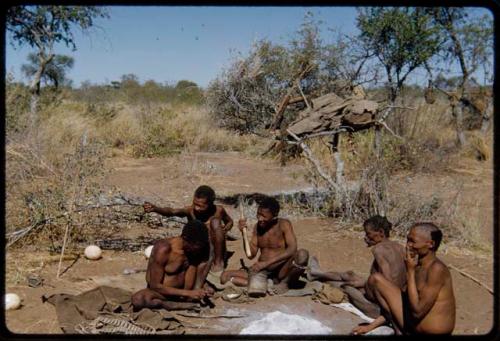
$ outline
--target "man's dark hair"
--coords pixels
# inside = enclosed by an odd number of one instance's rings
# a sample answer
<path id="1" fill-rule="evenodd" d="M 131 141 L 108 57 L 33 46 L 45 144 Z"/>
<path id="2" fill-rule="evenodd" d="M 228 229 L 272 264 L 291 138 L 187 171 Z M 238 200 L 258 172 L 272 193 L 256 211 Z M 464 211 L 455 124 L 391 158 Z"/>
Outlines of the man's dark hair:
<path id="1" fill-rule="evenodd" d="M 418 222 L 413 225 L 413 227 L 421 228 L 428 232 L 431 238 L 434 242 L 434 244 L 433 251 L 437 251 L 440 245 L 443 236 L 442 232 L 434 223 L 430 222 Z"/>
<path id="2" fill-rule="evenodd" d="M 389 222 L 387 218 L 379 215 L 376 215 L 371 217 L 364 221 L 363 226 L 366 228 L 370 228 L 371 230 L 378 231 L 382 231 L 386 237 L 390 237 L 390 232 L 392 228 L 392 223 Z"/>
<path id="3" fill-rule="evenodd" d="M 204 185 L 200 186 L 195 190 L 194 196 L 197 198 L 206 198 L 209 203 L 213 203 L 215 199 L 215 192 L 211 187 Z"/>
<path id="4" fill-rule="evenodd" d="M 279 203 L 275 198 L 267 196 L 265 196 L 260 199 L 259 203 L 259 207 L 267 209 L 276 217 L 279 213 L 280 209 L 280 207 Z"/>
<path id="5" fill-rule="evenodd" d="M 191 220 L 186 223 L 182 230 L 181 236 L 183 240 L 187 242 L 192 244 L 196 244 L 201 246 L 208 245 L 209 241 L 208 230 L 204 223 L 200 221 L 196 220 Z"/>
<path id="6" fill-rule="evenodd" d="M 186 255 L 192 264 L 197 264 L 203 260 L 208 259 L 209 249 L 209 237 L 208 230 L 204 223 L 200 221 L 196 220 L 191 220 L 186 223 L 183 228 L 181 233 L 181 237 L 185 243 L 196 250 L 196 254 L 190 254 L 186 253 Z"/>

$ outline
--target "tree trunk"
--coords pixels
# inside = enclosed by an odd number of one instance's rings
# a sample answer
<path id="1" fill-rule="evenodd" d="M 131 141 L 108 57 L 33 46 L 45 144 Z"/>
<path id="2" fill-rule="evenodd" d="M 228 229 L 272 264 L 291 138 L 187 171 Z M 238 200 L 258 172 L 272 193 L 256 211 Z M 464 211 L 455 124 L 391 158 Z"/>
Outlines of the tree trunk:
<path id="1" fill-rule="evenodd" d="M 454 113 L 456 121 L 457 141 L 459 146 L 461 147 L 465 146 L 466 142 L 463 126 L 463 108 L 460 102 L 455 105 L 454 105 L 452 109 Z"/>
<path id="2" fill-rule="evenodd" d="M 345 188 L 345 183 L 343 174 L 344 168 L 344 163 L 341 157 L 340 153 L 338 149 L 339 139 L 339 134 L 334 134 L 332 139 L 331 146 L 332 153 L 334 157 L 336 165 L 336 181 L 340 188 Z"/>
<path id="3" fill-rule="evenodd" d="M 491 116 L 491 115 L 493 111 L 493 98 L 491 98 L 486 108 L 483 112 L 482 114 L 482 118 L 481 133 L 485 136 L 487 132 L 490 124 Z"/>
<path id="4" fill-rule="evenodd" d="M 375 128 L 375 133 L 374 144 L 375 152 L 377 159 L 380 159 L 381 157 L 381 127 L 378 125 L 376 125 Z"/>

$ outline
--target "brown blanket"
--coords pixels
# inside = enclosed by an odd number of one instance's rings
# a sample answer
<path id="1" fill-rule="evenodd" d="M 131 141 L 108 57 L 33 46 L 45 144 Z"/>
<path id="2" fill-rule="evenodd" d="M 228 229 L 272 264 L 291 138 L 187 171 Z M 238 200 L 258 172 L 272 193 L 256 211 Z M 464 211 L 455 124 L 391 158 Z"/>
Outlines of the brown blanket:
<path id="1" fill-rule="evenodd" d="M 133 312 L 131 302 L 132 293 L 122 289 L 105 286 L 101 286 L 78 295 L 62 294 L 55 294 L 48 297 L 42 296 L 42 301 L 50 303 L 55 306 L 59 324 L 64 333 L 75 334 L 79 333 L 100 334 L 180 334 L 184 332 L 182 324 L 170 313 L 163 309 L 143 309 L 138 312 Z"/>

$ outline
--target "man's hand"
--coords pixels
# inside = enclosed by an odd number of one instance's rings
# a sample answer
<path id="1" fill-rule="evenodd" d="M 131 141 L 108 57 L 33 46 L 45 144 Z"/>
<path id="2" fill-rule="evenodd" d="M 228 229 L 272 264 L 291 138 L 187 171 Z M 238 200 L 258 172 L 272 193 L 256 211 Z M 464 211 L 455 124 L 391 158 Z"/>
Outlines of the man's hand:
<path id="1" fill-rule="evenodd" d="M 148 202 L 145 202 L 143 205 L 144 211 L 147 213 L 154 212 L 156 208 L 156 206 Z"/>
<path id="2" fill-rule="evenodd" d="M 201 288 L 203 289 L 195 289 L 190 292 L 189 297 L 194 300 L 201 300 L 206 297 L 210 297 L 214 294 L 212 293 L 214 292 L 210 293 L 210 290 Z"/>
<path id="3" fill-rule="evenodd" d="M 250 268 L 251 271 L 257 273 L 255 272 L 259 272 L 267 267 L 267 265 L 265 263 L 261 262 L 255 262 Z"/>
<path id="4" fill-rule="evenodd" d="M 414 270 L 418 263 L 418 254 L 412 250 L 407 246 L 406 247 L 406 254 L 405 261 L 407 268 L 408 269 L 410 269 Z"/>
<path id="5" fill-rule="evenodd" d="M 241 232 L 243 232 L 243 229 L 247 228 L 247 223 L 246 219 L 239 219 L 238 223 L 238 227 Z"/>
<path id="6" fill-rule="evenodd" d="M 374 329 L 371 325 L 360 325 L 356 327 L 351 331 L 352 336 L 353 335 L 360 335 L 365 334 L 370 331 Z"/>
<path id="7" fill-rule="evenodd" d="M 213 288 L 211 287 L 206 283 L 205 283 L 203 287 L 203 289 L 209 294 L 206 296 L 212 297 L 215 292 Z"/>

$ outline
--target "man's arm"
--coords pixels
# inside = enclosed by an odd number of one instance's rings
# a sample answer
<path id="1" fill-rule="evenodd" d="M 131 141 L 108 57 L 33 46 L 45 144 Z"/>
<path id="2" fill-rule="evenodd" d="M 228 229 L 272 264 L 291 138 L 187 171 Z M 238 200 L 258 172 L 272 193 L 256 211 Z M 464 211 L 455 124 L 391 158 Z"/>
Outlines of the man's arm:
<path id="1" fill-rule="evenodd" d="M 257 255 L 258 249 L 257 227 L 257 224 L 256 224 L 253 230 L 252 236 L 249 242 L 251 256 L 247 258 L 252 259 Z M 240 219 L 238 222 L 238 227 L 243 237 L 243 229 L 247 229 L 248 232 L 247 221 L 246 219 Z M 242 238 L 243 248 L 244 251 L 245 249 L 245 243 L 244 238 Z"/>
<path id="2" fill-rule="evenodd" d="M 169 261 L 171 251 L 171 247 L 168 241 L 158 242 L 153 248 L 151 257 L 148 266 L 150 276 L 149 279 L 149 288 L 165 296 L 171 296 L 186 297 L 196 299 L 200 299 L 204 296 L 200 290 L 192 290 L 180 289 L 164 286 L 163 281 L 165 274 L 164 268 Z"/>
<path id="3" fill-rule="evenodd" d="M 177 208 L 163 207 L 159 207 L 152 204 L 148 202 L 145 202 L 143 206 L 145 212 L 147 213 L 154 212 L 168 217 L 172 216 L 185 217 L 189 216 L 189 208 L 187 207 L 176 209 Z"/>
<path id="4" fill-rule="evenodd" d="M 286 246 L 285 250 L 281 253 L 270 259 L 264 262 L 263 266 L 264 265 L 263 269 L 268 267 L 276 263 L 282 262 L 282 261 L 290 258 L 296 253 L 297 249 L 297 244 L 296 237 L 293 230 L 292 224 L 287 219 L 282 219 L 280 222 L 281 226 L 280 227 L 283 233 L 285 241 Z"/>
<path id="5" fill-rule="evenodd" d="M 233 220 L 228 214 L 224 208 L 223 206 L 222 209 L 221 213 L 222 217 L 221 219 L 224 224 L 224 231 L 226 232 L 230 231 L 233 226 Z"/>
<path id="6" fill-rule="evenodd" d="M 427 280 L 425 284 L 422 288 L 419 295 L 417 288 L 415 274 L 415 267 L 408 267 L 407 276 L 407 287 L 410 305 L 413 316 L 418 319 L 425 317 L 435 303 L 440 290 L 444 283 L 444 278 L 446 275 L 444 266 L 436 261 L 428 271 Z"/>

